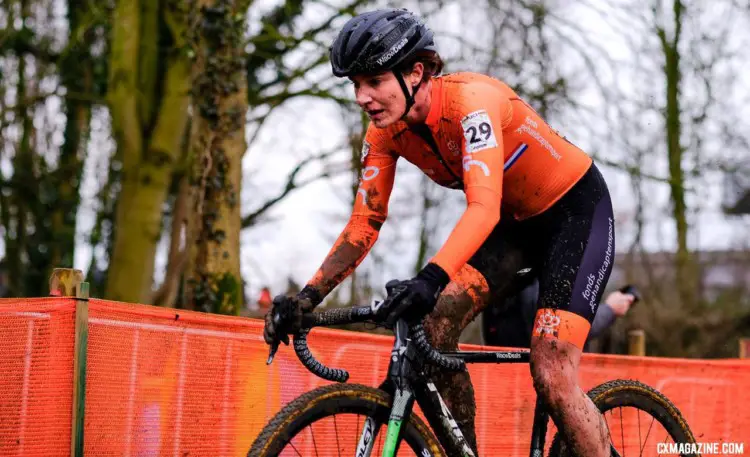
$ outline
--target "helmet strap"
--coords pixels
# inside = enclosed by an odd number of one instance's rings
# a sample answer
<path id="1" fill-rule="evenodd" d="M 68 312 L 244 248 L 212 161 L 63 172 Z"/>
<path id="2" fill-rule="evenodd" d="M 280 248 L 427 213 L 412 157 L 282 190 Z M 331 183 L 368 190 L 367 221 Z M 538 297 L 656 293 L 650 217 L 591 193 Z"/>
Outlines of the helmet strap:
<path id="1" fill-rule="evenodd" d="M 400 118 L 404 120 L 415 102 L 415 96 L 417 92 L 421 85 L 421 82 L 413 87 L 413 91 L 411 94 L 408 90 L 408 88 L 402 74 L 396 70 L 392 70 L 403 91 L 406 101 L 406 106 L 404 114 Z"/>

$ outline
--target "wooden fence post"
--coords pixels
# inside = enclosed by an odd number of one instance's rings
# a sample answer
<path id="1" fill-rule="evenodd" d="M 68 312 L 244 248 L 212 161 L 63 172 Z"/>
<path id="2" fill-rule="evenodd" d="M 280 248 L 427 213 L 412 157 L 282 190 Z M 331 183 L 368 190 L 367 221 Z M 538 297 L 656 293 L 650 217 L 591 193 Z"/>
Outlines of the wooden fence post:
<path id="1" fill-rule="evenodd" d="M 645 334 L 644 330 L 640 329 L 636 329 L 628 331 L 628 354 L 638 356 L 645 356 L 646 354 Z"/>
<path id="2" fill-rule="evenodd" d="M 53 271 L 49 280 L 49 292 L 51 296 L 66 296 L 70 297 L 77 296 L 77 290 L 82 283 L 84 278 L 81 270 L 65 268 L 55 268 Z"/>
<path id="3" fill-rule="evenodd" d="M 71 442 L 71 457 L 83 457 L 86 374 L 88 331 L 88 314 L 89 284 L 83 281 L 83 273 L 79 270 L 63 268 L 55 268 L 49 280 L 50 296 L 71 296 L 76 298 L 74 354 L 74 363 Z"/>
<path id="4" fill-rule="evenodd" d="M 750 338 L 739 338 L 739 359 L 750 359 Z"/>

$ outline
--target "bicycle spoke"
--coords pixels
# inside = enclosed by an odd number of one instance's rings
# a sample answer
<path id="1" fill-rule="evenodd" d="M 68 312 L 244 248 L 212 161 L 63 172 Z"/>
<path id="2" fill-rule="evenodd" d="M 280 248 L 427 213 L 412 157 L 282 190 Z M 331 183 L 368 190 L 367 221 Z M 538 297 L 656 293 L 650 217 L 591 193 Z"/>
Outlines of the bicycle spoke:
<path id="1" fill-rule="evenodd" d="M 639 444 L 641 441 L 641 437 L 640 418 L 640 409 L 636 409 L 637 413 L 637 418 L 639 437 Z M 645 442 L 639 452 L 639 457 L 642 457 L 643 453 L 643 449 L 645 446 Z"/>
<path id="2" fill-rule="evenodd" d="M 644 448 L 645 450 L 645 446 L 649 436 L 654 423 L 655 419 L 656 418 L 652 417 L 652 420 L 647 433 L 645 442 L 644 442 L 643 447 L 641 450 L 641 454 Z"/>
<path id="3" fill-rule="evenodd" d="M 605 422 L 606 427 L 607 427 L 608 434 L 611 440 L 612 435 L 611 430 L 608 422 L 606 419 L 606 412 L 605 415 L 603 415 Z M 611 411 L 607 411 L 610 413 L 610 417 L 613 417 L 613 415 Z"/>
<path id="4" fill-rule="evenodd" d="M 334 413 L 333 417 L 335 434 L 337 443 L 337 452 L 339 457 L 341 457 L 341 447 L 339 441 L 339 436 L 336 419 L 336 415 Z"/>
<path id="5" fill-rule="evenodd" d="M 623 454 L 623 457 L 626 457 L 625 446 L 624 438 L 623 421 L 623 416 L 622 407 L 620 407 L 620 412 L 621 438 Z"/>
<path id="6" fill-rule="evenodd" d="M 313 428 L 311 423 L 309 427 L 310 428 L 312 439 L 313 444 L 315 451 L 315 455 L 318 456 L 319 456 L 318 449 L 317 451 L 317 446 L 315 441 Z"/>
<path id="7" fill-rule="evenodd" d="M 290 443 L 288 443 L 299 457 L 303 457 L 302 455 L 297 449 L 291 441 L 288 442 Z"/>
<path id="8" fill-rule="evenodd" d="M 645 435 L 643 433 L 643 428 L 645 423 L 641 421 L 641 409 L 632 405 L 627 405 L 614 408 L 603 413 L 605 419 L 605 423 L 610 434 L 610 439 L 613 447 L 621 452 L 622 457 L 627 457 L 627 448 L 630 442 L 625 440 L 624 426 L 626 421 L 630 424 L 629 413 L 625 412 L 630 408 L 635 409 L 636 415 L 636 419 L 635 424 L 638 430 L 638 445 L 636 449 L 636 453 L 631 452 L 631 457 L 637 456 L 642 457 L 649 454 L 645 452 L 645 448 L 649 445 L 651 433 L 654 428 L 654 424 L 660 425 L 661 423 L 653 416 L 646 411 L 642 411 L 651 419 Z M 614 446 L 615 441 L 613 431 L 609 424 L 611 420 L 616 420 L 620 422 L 620 447 Z M 666 443 L 673 439 L 668 429 L 661 429 L 666 433 L 665 438 L 662 442 Z M 629 436 L 635 437 L 634 431 L 629 424 L 628 429 Z M 657 437 L 654 438 L 659 442 Z"/>

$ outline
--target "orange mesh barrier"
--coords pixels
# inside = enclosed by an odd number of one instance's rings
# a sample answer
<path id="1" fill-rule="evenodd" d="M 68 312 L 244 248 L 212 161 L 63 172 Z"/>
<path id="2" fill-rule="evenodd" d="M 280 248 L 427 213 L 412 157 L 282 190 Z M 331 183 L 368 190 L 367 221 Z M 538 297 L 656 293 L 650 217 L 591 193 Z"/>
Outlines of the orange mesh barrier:
<path id="1" fill-rule="evenodd" d="M 58 456 L 70 455 L 72 408 L 74 330 L 74 301 L 69 299 L 49 298 L 48 299 L 0 300 L 0 456 Z"/>
<path id="2" fill-rule="evenodd" d="M 243 455 L 267 420 L 285 404 L 304 392 L 326 383 L 303 369 L 290 348 L 282 346 L 273 364 L 266 368 L 267 347 L 262 341 L 260 321 L 138 306 L 91 301 L 90 311 L 89 359 L 86 409 L 86 451 L 92 455 L 136 455 L 146 453 L 165 455 Z M 585 390 L 613 378 L 638 379 L 662 391 L 679 407 L 701 441 L 747 441 L 750 427 L 750 410 L 736 405 L 750 405 L 750 363 L 739 361 L 702 361 L 586 355 L 580 372 Z M 528 455 L 534 397 L 528 365 L 471 365 L 478 401 L 477 430 L 481 453 L 485 455 Z M 316 329 L 309 338 L 314 354 L 330 366 L 346 368 L 351 374 L 351 382 L 378 385 L 386 373 L 392 338 L 371 335 Z"/>
<path id="3" fill-rule="evenodd" d="M 282 346 L 272 366 L 266 367 L 267 348 L 261 337 L 261 321 L 127 304 L 90 300 L 84 453 L 97 456 L 244 456 L 261 428 L 283 405 L 312 388 L 326 384 L 303 368 L 290 348 Z M 0 301 L 0 326 L 4 343 L 0 350 L 0 367 L 3 371 L 0 411 L 0 455 L 70 455 L 70 437 L 74 300 Z M 728 441 L 750 444 L 750 360 L 705 361 L 585 355 L 581 370 L 582 386 L 587 389 L 613 378 L 638 379 L 665 393 L 685 415 L 699 442 Z M 478 403 L 477 429 L 481 455 L 528 455 L 534 398 L 528 365 L 471 365 Z M 376 386 L 385 376 L 392 341 L 389 337 L 316 329 L 309 337 L 313 353 L 328 365 L 349 369 L 352 382 Z M 625 429 L 640 419 L 627 413 L 621 420 Z"/>

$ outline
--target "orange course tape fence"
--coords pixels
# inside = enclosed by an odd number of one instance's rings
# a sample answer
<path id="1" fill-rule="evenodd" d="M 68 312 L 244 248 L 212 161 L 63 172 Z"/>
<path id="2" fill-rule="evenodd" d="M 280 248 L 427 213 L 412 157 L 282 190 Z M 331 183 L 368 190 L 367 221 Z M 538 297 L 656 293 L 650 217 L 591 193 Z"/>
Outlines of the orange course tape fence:
<path id="1" fill-rule="evenodd" d="M 262 339 L 262 321 L 91 299 L 89 303 L 84 435 L 84 454 L 94 456 L 244 456 L 264 424 L 284 405 L 302 393 L 328 383 L 310 374 L 298 361 L 291 348 L 282 346 L 272 366 L 266 366 L 267 348 Z M 0 456 L 70 456 L 75 321 L 75 299 L 0 300 Z M 586 390 L 612 378 L 637 379 L 664 393 L 683 413 L 699 442 L 742 442 L 747 450 L 750 441 L 750 360 L 691 360 L 585 354 L 581 368 L 581 385 Z M 511 365 L 470 365 L 477 401 L 477 432 L 481 455 L 528 455 L 535 397 L 527 364 Z M 314 355 L 329 366 L 344 368 L 352 374 L 349 382 L 377 386 L 385 377 L 392 341 L 389 337 L 316 328 L 308 338 Z"/>
<path id="2" fill-rule="evenodd" d="M 73 362 L 75 307 L 74 300 L 47 299 L 0 300 L 0 456 L 53 456 L 70 454 L 73 377 Z"/>

